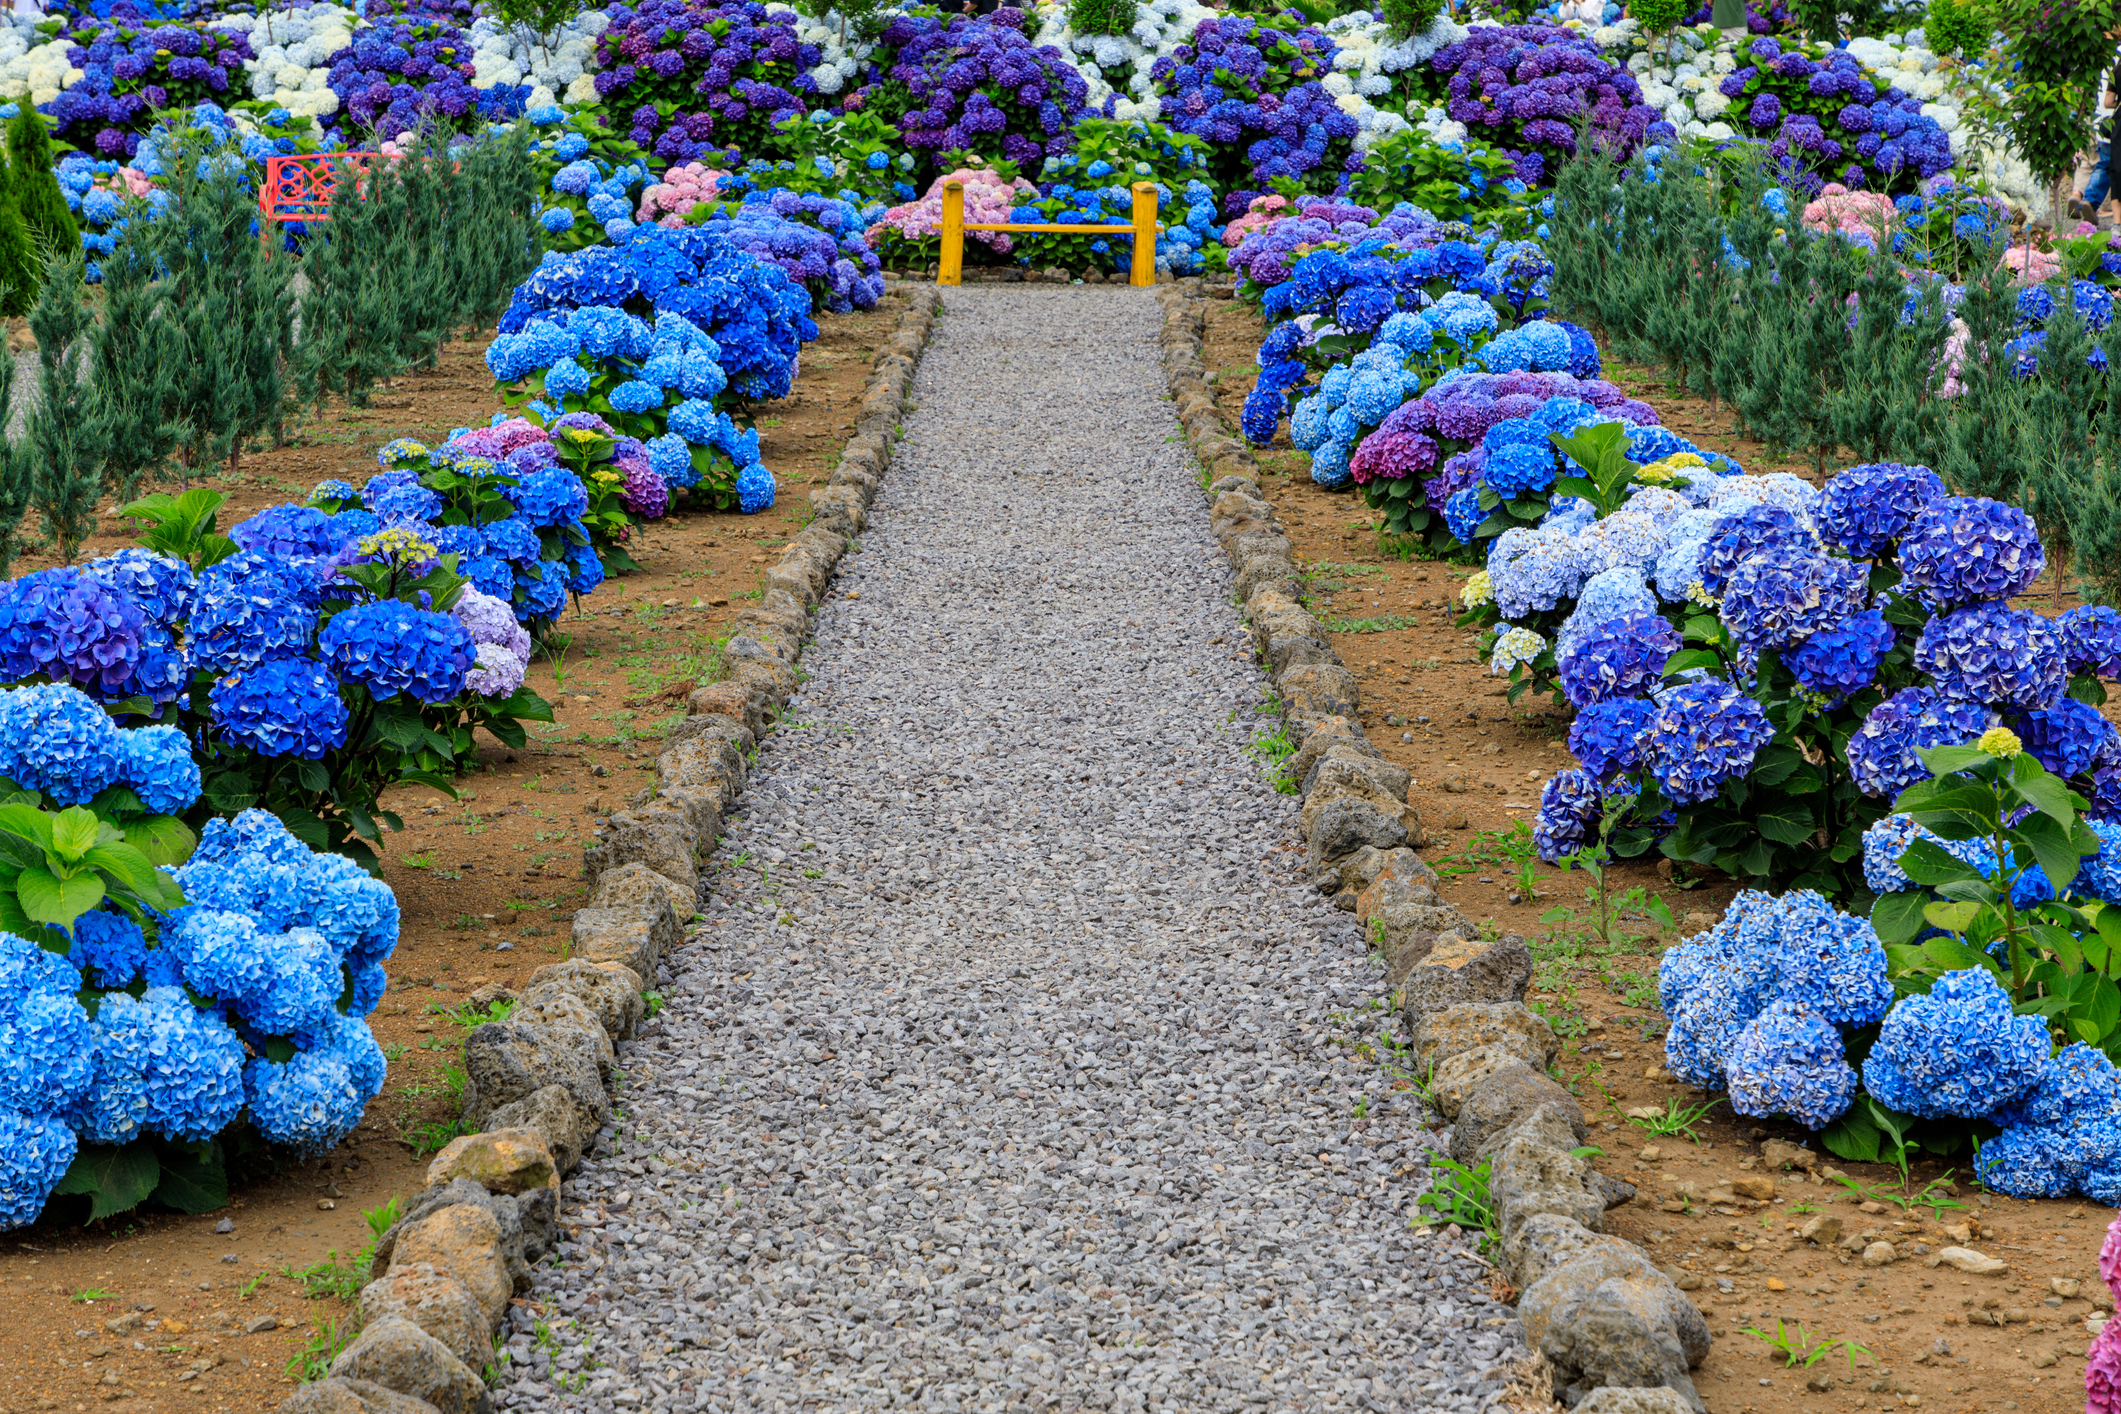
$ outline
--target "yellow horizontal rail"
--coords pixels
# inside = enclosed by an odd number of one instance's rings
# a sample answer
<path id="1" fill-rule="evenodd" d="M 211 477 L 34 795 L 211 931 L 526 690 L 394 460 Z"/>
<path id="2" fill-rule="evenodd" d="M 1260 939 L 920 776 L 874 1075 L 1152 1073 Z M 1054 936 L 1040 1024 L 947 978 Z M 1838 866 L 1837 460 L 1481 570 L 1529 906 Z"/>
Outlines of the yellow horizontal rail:
<path id="1" fill-rule="evenodd" d="M 1124 226 L 1097 226 L 1029 223 L 966 223 L 964 219 L 964 190 L 962 182 L 947 182 L 943 195 L 938 284 L 952 286 L 961 284 L 964 235 L 966 231 L 1117 235 L 1133 237 L 1129 285 L 1140 287 L 1151 286 L 1155 281 L 1155 240 L 1158 228 L 1156 188 L 1149 182 L 1132 184 L 1132 224 Z"/>

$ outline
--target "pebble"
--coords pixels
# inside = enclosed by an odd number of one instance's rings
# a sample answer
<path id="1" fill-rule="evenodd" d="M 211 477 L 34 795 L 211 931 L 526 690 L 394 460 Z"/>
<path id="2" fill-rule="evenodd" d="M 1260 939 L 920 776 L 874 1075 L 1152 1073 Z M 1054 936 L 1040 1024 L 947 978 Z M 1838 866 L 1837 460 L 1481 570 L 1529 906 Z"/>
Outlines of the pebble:
<path id="1" fill-rule="evenodd" d="M 1436 1148 L 1421 1107 L 1354 1051 L 1389 1022 L 1358 930 L 1302 879 L 1295 798 L 1278 795 L 1244 749 L 1266 718 L 1258 668 L 1221 646 L 1243 631 L 1154 359 L 1159 310 L 1145 294 L 1014 284 L 951 289 L 895 463 L 843 587 L 821 610 L 789 730 L 769 738 L 718 855 L 706 920 L 658 980 L 669 1005 L 622 1048 L 624 1118 L 564 1187 L 561 1243 L 512 1323 L 494 1401 L 500 1409 L 1499 1410 L 1523 1335 L 1462 1239 L 1408 1230 Z M 532 1338 L 537 1318 L 560 1338 L 556 1351 Z"/>

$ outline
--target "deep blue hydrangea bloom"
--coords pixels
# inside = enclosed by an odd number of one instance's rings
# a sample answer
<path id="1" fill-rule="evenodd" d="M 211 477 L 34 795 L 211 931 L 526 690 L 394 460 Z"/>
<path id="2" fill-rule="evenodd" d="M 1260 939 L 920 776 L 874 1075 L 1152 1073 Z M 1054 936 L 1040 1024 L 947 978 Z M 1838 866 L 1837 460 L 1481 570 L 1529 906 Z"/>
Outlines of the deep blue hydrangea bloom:
<path id="1" fill-rule="evenodd" d="M 1875 707 L 1848 741 L 1846 752 L 1853 780 L 1865 794 L 1891 801 L 1907 787 L 1931 776 L 1917 753 L 1921 749 L 1970 743 L 1996 721 L 1993 714 L 1978 704 L 1946 698 L 1928 688 L 1905 688 Z"/>
<path id="2" fill-rule="evenodd" d="M 1773 738 L 1773 729 L 1760 705 L 1723 680 L 1704 680 L 1665 690 L 1656 699 L 1657 713 L 1643 739 L 1648 765 L 1668 799 L 1681 806 L 1714 798 L 1724 781 L 1745 775 L 1759 749 Z"/>
<path id="3" fill-rule="evenodd" d="M 77 918 L 68 957 L 89 984 L 109 990 L 124 989 L 141 974 L 148 951 L 147 941 L 139 925 L 123 914 L 107 908 L 98 908 Z"/>
<path id="4" fill-rule="evenodd" d="M 1895 644 L 1895 634 L 1879 610 L 1865 610 L 1811 634 L 1795 649 L 1783 655 L 1782 662 L 1803 685 L 1836 704 L 1873 683 L 1884 657 Z"/>
<path id="5" fill-rule="evenodd" d="M 0 673 L 13 682 L 42 676 L 97 692 L 114 694 L 133 676 L 146 645 L 149 621 L 141 607 L 81 569 L 61 568 L 33 572 L 0 587 Z"/>
<path id="6" fill-rule="evenodd" d="M 117 734 L 118 778 L 135 792 L 150 811 L 170 815 L 188 808 L 198 797 L 202 787 L 201 772 L 183 730 L 169 724 L 128 729 Z"/>
<path id="7" fill-rule="evenodd" d="M 105 994 L 93 1026 L 93 1083 L 72 1114 L 84 1138 L 95 1143 L 124 1144 L 149 1131 L 180 1142 L 215 1138 L 238 1118 L 245 1098 L 241 1081 L 244 1046 L 218 1011 L 197 1009 L 178 986 L 157 986 L 137 1000 L 124 993 Z"/>
<path id="8" fill-rule="evenodd" d="M 519 566 L 530 566 L 542 558 L 543 548 L 537 534 L 522 518 L 511 518 L 491 523 L 484 528 L 484 552 L 501 557 Z"/>
<path id="9" fill-rule="evenodd" d="M 1780 932 L 1784 952 L 1782 996 L 1796 1001 L 1837 1027 L 1864 1027 L 1883 1020 L 1895 996 L 1887 974 L 1887 953 L 1868 919 L 1840 912 L 1811 890 L 1799 890 L 1778 900 L 1790 910 L 1790 922 Z"/>
<path id="10" fill-rule="evenodd" d="M 1683 1083 L 1706 1090 L 1724 1089 L 1727 1084 L 1726 1059 L 1745 1026 L 1771 1002 L 1778 975 L 1775 957 L 1734 947 L 1719 935 L 1720 929 L 1667 951 L 1660 965 L 1660 993 L 1670 998 L 1663 1003 L 1670 1023 L 1665 1046 L 1666 1065 Z"/>
<path id="11" fill-rule="evenodd" d="M 1540 443 L 1510 442 L 1489 450 L 1481 478 L 1507 501 L 1552 488 L 1558 470 L 1555 454 L 1542 435 Z"/>
<path id="12" fill-rule="evenodd" d="M 1907 996 L 1891 1009 L 1863 1066 L 1864 1086 L 1885 1106 L 1924 1118 L 1978 1118 L 2019 1097 L 2039 1081 L 2050 1049 L 2044 1022 L 2039 1017 L 2014 1015 L 2008 995 L 1985 968 L 1943 974 L 1926 996 Z"/>
<path id="13" fill-rule="evenodd" d="M 0 775 L 20 786 L 43 793 L 55 805 L 81 805 L 118 780 L 122 767 L 121 734 L 105 711 L 81 692 L 60 683 L 0 690 Z"/>
<path id="14" fill-rule="evenodd" d="M 1759 555 L 1738 564 L 1725 583 L 1721 616 L 1739 643 L 1757 651 L 1783 648 L 1864 609 L 1868 579 L 1860 564 L 1813 554 Z"/>
<path id="15" fill-rule="evenodd" d="M 1857 1077 L 1847 1062 L 1839 1032 L 1825 1018 L 1794 1001 L 1785 999 L 1773 1003 L 1741 1029 L 1725 1060 L 1731 1107 L 1735 1113 L 1757 1117 L 1786 1115 L 1811 1129 L 1823 1128 L 1841 1115 L 1853 1101 L 1857 1090 Z"/>
<path id="16" fill-rule="evenodd" d="M 2121 903 L 2121 823 L 2093 817 L 2085 822 L 2101 842 L 2098 852 L 2082 860 L 2078 874 L 2069 887 L 2069 892 L 2080 898 L 2092 898 Z"/>
<path id="17" fill-rule="evenodd" d="M 337 523 L 336 518 L 314 507 L 285 504 L 268 508 L 231 527 L 229 537 L 242 549 L 279 558 L 308 568 L 320 561 L 336 560 L 348 545 L 344 527 Z"/>
<path id="18" fill-rule="evenodd" d="M 153 623 L 164 624 L 186 620 L 197 579 L 187 563 L 140 547 L 129 547 L 83 566 L 83 571 L 114 592 L 132 600 Z"/>
<path id="19" fill-rule="evenodd" d="M 192 658 L 199 668 L 219 674 L 251 667 L 266 657 L 307 650 L 316 631 L 316 582 L 282 561 L 244 551 L 210 567 L 200 576 L 188 626 Z"/>
<path id="20" fill-rule="evenodd" d="M 1534 828 L 1534 841 L 1541 858 L 1550 864 L 1596 841 L 1604 813 L 1604 792 L 1596 779 L 1588 771 L 1572 769 L 1558 772 L 1545 784 Z"/>
<path id="21" fill-rule="evenodd" d="M 532 528 L 545 528 L 579 520 L 588 508 L 587 494 L 578 477 L 563 467 L 554 466 L 532 471 L 520 476 L 516 487 L 503 487 L 503 493 Z"/>
<path id="22" fill-rule="evenodd" d="M 57 1119 L 0 1109 L 0 1230 L 24 1226 L 36 1221 L 51 1193 L 73 1162 L 79 1144 L 72 1128 Z"/>
<path id="23" fill-rule="evenodd" d="M 1456 491 L 1446 500 L 1443 513 L 1446 525 L 1452 535 L 1462 543 L 1472 544 L 1478 526 L 1485 520 L 1487 514 L 1479 506 L 1479 486 L 1468 486 Z"/>
<path id="24" fill-rule="evenodd" d="M 1927 839 L 1941 846 L 1945 842 L 1906 814 L 1894 813 L 1883 817 L 1866 829 L 1863 838 L 1863 861 L 1866 884 L 1878 894 L 1907 891 L 1915 886 L 1901 866 L 1901 858 L 1916 839 Z"/>
<path id="25" fill-rule="evenodd" d="M 65 1110 L 86 1088 L 90 1079 L 88 1017 L 74 995 L 82 985 L 79 972 L 69 961 L 12 934 L 0 933 L 0 1109 L 40 1114 Z"/>
<path id="26" fill-rule="evenodd" d="M 250 1117 L 264 1138 L 303 1153 L 320 1153 L 333 1147 L 358 1124 L 366 1098 L 359 1094 L 346 1063 L 324 1052 L 299 1052 L 284 1064 L 261 1058 L 252 1060 L 243 1072 Z"/>
<path id="27" fill-rule="evenodd" d="M 419 610 L 393 599 L 347 609 L 333 617 L 319 637 L 319 647 L 341 679 L 361 684 L 379 701 L 405 694 L 430 704 L 446 701 L 462 692 L 465 676 L 476 661 L 476 647 L 469 632 L 449 614 Z"/>
<path id="28" fill-rule="evenodd" d="M 1705 593 L 1720 600 L 1731 576 L 1742 563 L 1754 557 L 1787 558 L 1815 552 L 1814 538 L 1800 525 L 1789 509 L 1765 501 L 1722 516 L 1711 530 L 1696 567 Z"/>
<path id="29" fill-rule="evenodd" d="M 1567 745 L 1584 769 L 1600 780 L 1610 780 L 1621 774 L 1634 771 L 1643 764 L 1639 741 L 1655 715 L 1655 705 L 1646 698 L 1610 697 L 1579 712 L 1571 727 Z"/>
<path id="30" fill-rule="evenodd" d="M 1946 495 L 1942 479 L 1927 466 L 1886 463 L 1852 467 L 1832 477 L 1822 490 L 1813 510 L 1817 533 L 1825 543 L 1857 559 L 1873 559 L 1888 549 L 1903 536 L 1918 514 Z"/>
<path id="31" fill-rule="evenodd" d="M 2015 1101 L 1999 1108 L 1989 1117 L 2004 1128 L 2002 1134 L 1982 1145 L 1976 1171 L 1988 1186 L 2018 1197 L 2063 1197 L 2079 1191 L 2107 1203 L 2121 1186 L 2121 1074 L 2103 1053 L 2082 1042 L 2074 1042 L 2041 1064 L 2038 1081 Z"/>
<path id="32" fill-rule="evenodd" d="M 517 582 L 521 593 L 518 608 L 519 617 L 549 618 L 558 614 L 565 606 L 569 583 L 569 577 L 566 564 L 556 561 L 543 561 L 523 571 Z"/>
<path id="33" fill-rule="evenodd" d="M 2121 1072 L 2103 1052 L 2082 1041 L 2071 1043 L 2041 1063 L 2035 1084 L 2012 1101 L 1995 1109 L 1988 1117 L 2003 1127 L 2068 1125 L 2074 1121 L 2121 1118 Z"/>
<path id="34" fill-rule="evenodd" d="M 211 717 L 218 730 L 229 743 L 270 756 L 293 756 L 314 760 L 345 744 L 350 719 L 336 680 L 321 663 L 307 657 L 275 657 L 219 679 L 210 693 Z"/>
<path id="35" fill-rule="evenodd" d="M 192 859 L 174 873 L 189 900 L 200 909 L 243 914 L 268 933 L 314 930 L 354 966 L 387 958 L 397 942 L 400 916 L 395 896 L 386 884 L 369 876 L 344 855 L 313 853 L 268 812 L 252 808 L 228 820 L 208 821 Z"/>
<path id="36" fill-rule="evenodd" d="M 1912 520 L 1899 548 L 1899 562 L 1905 581 L 1917 589 L 1928 606 L 1940 610 L 1983 601 L 2004 600 L 2023 592 L 2036 581 L 2046 564 L 2035 523 L 2025 511 L 1982 497 L 1944 497 L 1933 502 Z"/>
<path id="37" fill-rule="evenodd" d="M 2053 774 L 2069 778 L 2088 771 L 2120 742 L 2113 727 L 2097 709 L 2068 696 L 2058 698 L 2051 706 L 2026 713 L 2010 722 L 2028 752 Z"/>
<path id="38" fill-rule="evenodd" d="M 773 476 L 763 464 L 753 463 L 742 470 L 736 480 L 739 508 L 743 514 L 755 514 L 771 507 L 774 502 L 776 489 Z"/>
<path id="39" fill-rule="evenodd" d="M 603 582 L 605 575 L 601 558 L 592 545 L 570 545 L 565 558 L 568 590 L 577 595 L 590 594 Z"/>
<path id="40" fill-rule="evenodd" d="M 2053 627 L 2061 636 L 2066 670 L 2072 675 L 2089 672 L 2105 678 L 2121 678 L 2121 611 L 2102 605 L 2080 605 L 2067 611 L 2053 620 Z"/>
<path id="41" fill-rule="evenodd" d="M 1925 626 L 1914 650 L 1913 666 L 1932 677 L 1940 694 L 1951 699 L 2027 711 L 2051 705 L 2062 693 L 2067 681 L 2060 639 L 2046 618 L 1999 602 L 1979 602 L 1934 617 Z"/>
<path id="42" fill-rule="evenodd" d="M 1632 614 L 1577 632 L 1558 658 L 1559 682 L 1569 701 L 1580 710 L 1614 697 L 1634 697 L 1647 692 L 1662 679 L 1665 661 L 1680 647 L 1679 634 L 1669 621 L 1658 615 Z"/>

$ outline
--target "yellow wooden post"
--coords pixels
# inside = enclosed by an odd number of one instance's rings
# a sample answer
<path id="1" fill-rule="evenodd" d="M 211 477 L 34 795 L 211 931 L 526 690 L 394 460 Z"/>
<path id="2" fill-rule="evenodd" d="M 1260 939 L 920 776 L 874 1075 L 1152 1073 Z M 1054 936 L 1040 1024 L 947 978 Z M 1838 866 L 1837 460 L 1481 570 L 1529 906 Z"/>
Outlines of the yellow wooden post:
<path id="1" fill-rule="evenodd" d="M 1157 229 L 1157 193 L 1153 183 L 1138 182 L 1132 185 L 1132 224 L 1134 230 L 1130 285 L 1138 287 L 1151 286 L 1155 284 L 1155 249 Z"/>
<path id="2" fill-rule="evenodd" d="M 940 240 L 938 285 L 956 286 L 961 283 L 964 233 L 964 190 L 962 182 L 952 181 L 946 184 L 943 195 Z"/>

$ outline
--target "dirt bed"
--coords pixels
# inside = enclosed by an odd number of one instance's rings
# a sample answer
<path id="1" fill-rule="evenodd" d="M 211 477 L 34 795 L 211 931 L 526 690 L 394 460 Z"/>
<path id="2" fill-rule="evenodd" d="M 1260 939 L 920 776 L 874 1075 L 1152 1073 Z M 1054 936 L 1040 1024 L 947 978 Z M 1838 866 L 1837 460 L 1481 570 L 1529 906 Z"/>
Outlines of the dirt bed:
<path id="1" fill-rule="evenodd" d="M 1537 863 L 1529 835 L 1544 780 L 1568 764 L 1566 708 L 1528 694 L 1513 706 L 1477 654 L 1478 632 L 1454 627 L 1459 589 L 1477 566 L 1403 557 L 1381 549 L 1373 518 L 1357 495 L 1320 489 L 1284 433 L 1259 456 L 1266 496 L 1287 528 L 1316 614 L 1361 686 L 1364 731 L 1388 758 L 1408 769 L 1445 896 L 1477 921 L 1527 937 L 1536 963 L 1531 1001 L 1563 1036 L 1560 1076 L 1584 1104 L 1602 1171 L 1639 1186 L 1636 1199 L 1608 1214 L 1608 1228 L 1644 1246 L 1699 1303 L 1718 1339 L 1697 1378 L 1711 1414 L 1812 1414 L 1861 1409 L 2081 1411 L 2088 1316 L 2111 1306 L 2095 1265 L 2110 1210 L 2086 1201 L 2020 1202 L 1975 1191 L 1964 1164 L 1919 1163 L 1905 1186 L 1897 1169 L 1837 1162 L 1814 1145 L 1811 1169 L 1769 1166 L 1769 1147 L 1811 1143 L 1796 1125 L 1734 1117 L 1727 1105 L 1677 1084 L 1665 1070 L 1655 984 L 1661 948 L 1714 923 L 1738 886 L 1720 874 L 1689 878 L 1665 862 L 1632 861 L 1615 868 L 1604 922 L 1582 879 Z M 1675 398 L 1654 370 L 1609 365 L 1604 376 L 1657 409 L 1663 424 L 1755 471 L 1792 471 L 1818 480 L 1808 462 L 1776 460 L 1698 398 Z M 1222 413 L 1232 428 L 1255 381 L 1263 322 L 1243 303 L 1210 300 L 1204 354 Z M 1838 1220 L 1840 1237 L 1892 1242 L 1898 1259 L 1875 1268 L 1837 1245 L 1798 1237 L 1805 1223 Z M 1927 1263 L 1950 1245 L 1970 1246 L 2008 1265 L 1998 1276 L 1971 1276 Z M 1793 1368 L 1748 1326 L 1775 1338 L 1787 1328 L 1801 1352 L 1844 1339 L 1862 1347 L 1851 1366 L 1843 1346 Z M 1627 1112 L 1654 1106 L 1685 1114 L 1708 1105 L 1686 1134 L 1658 1135 Z M 2077 601 L 2053 596 L 2051 580 L 2021 604 L 2051 614 Z M 1679 927 L 1659 929 L 1646 909 L 1661 898 Z M 1906 1206 L 1925 1190 L 1941 1202 Z"/>
<path id="2" fill-rule="evenodd" d="M 895 284 L 876 310 L 821 318 L 790 398 L 761 410 L 762 458 L 780 481 L 776 506 L 755 516 L 685 509 L 638 532 L 630 551 L 643 569 L 607 583 L 561 618 L 566 650 L 534 660 L 526 681 L 556 707 L 554 724 L 534 724 L 521 752 L 490 741 L 454 801 L 426 787 L 400 788 L 385 799 L 407 825 L 383 845 L 384 870 L 404 913 L 387 996 L 369 1020 L 391 1063 L 385 1087 L 350 1140 L 319 1160 L 233 1175 L 231 1208 L 199 1217 L 143 1212 L 83 1227 L 72 1200 L 56 1200 L 38 1224 L 0 1237 L 0 1414 L 34 1410 L 259 1411 L 272 1408 L 293 1384 L 288 1364 L 327 1348 L 361 1281 L 349 1263 L 372 1239 L 363 1213 L 424 1188 L 427 1156 L 453 1133 L 462 1031 L 470 994 L 490 982 L 513 988 L 566 951 L 571 915 L 582 900 L 581 852 L 598 814 L 620 806 L 651 780 L 657 740 L 684 711 L 684 693 L 712 668 L 730 616 L 757 594 L 763 570 L 809 518 L 808 489 L 825 481 L 851 429 L 877 346 L 890 336 L 906 298 Z M 437 366 L 379 389 L 368 409 L 333 407 L 279 449 L 259 448 L 207 485 L 228 495 L 222 528 L 269 505 L 302 499 L 319 479 L 362 477 L 376 469 L 375 448 L 400 435 L 438 443 L 455 427 L 484 425 L 501 406 L 479 340 L 448 345 Z M 109 514 L 80 556 L 89 559 L 132 544 L 123 520 Z M 57 563 L 47 555 L 18 558 L 15 574 Z"/>

